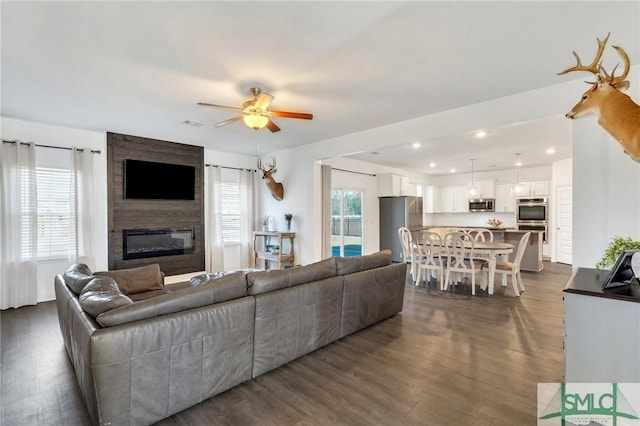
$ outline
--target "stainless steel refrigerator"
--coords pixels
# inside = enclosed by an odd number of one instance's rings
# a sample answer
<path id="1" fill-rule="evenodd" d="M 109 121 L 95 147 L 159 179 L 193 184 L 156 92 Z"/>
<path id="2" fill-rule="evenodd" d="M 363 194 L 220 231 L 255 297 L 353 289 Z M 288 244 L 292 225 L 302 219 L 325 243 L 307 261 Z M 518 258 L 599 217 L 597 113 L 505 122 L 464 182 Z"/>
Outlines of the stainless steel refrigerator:
<path id="1" fill-rule="evenodd" d="M 423 202 L 422 197 L 410 196 L 398 196 L 396 197 L 379 197 L 380 231 L 380 250 L 388 249 L 392 249 L 392 261 L 397 262 L 402 262 L 402 251 L 400 242 L 398 236 L 398 229 L 401 227 L 406 227 L 413 232 L 420 231 L 423 227 Z"/>

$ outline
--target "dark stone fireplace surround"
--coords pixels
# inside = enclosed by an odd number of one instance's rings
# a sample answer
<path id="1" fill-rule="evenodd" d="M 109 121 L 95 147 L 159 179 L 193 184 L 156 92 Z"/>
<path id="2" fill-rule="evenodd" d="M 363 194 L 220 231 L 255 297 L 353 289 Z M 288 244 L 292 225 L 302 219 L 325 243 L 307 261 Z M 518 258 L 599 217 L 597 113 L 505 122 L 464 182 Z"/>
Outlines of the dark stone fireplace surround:
<path id="1" fill-rule="evenodd" d="M 162 272 L 167 276 L 204 271 L 204 147 L 113 133 L 108 132 L 107 137 L 107 185 L 109 238 L 108 245 L 108 270 L 131 268 L 158 263 Z M 132 159 L 192 166 L 196 167 L 194 200 L 139 200 L 125 199 L 123 188 L 123 163 L 125 159 Z"/>

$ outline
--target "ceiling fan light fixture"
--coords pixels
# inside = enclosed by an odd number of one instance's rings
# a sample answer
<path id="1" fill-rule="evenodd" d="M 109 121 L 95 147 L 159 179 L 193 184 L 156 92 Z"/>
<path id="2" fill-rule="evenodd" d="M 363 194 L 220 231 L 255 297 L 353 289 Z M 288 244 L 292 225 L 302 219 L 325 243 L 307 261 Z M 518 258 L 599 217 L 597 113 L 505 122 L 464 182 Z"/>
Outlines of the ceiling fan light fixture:
<path id="1" fill-rule="evenodd" d="M 259 114 L 254 113 L 252 114 L 248 114 L 243 116 L 243 120 L 246 125 L 254 130 L 258 130 L 265 127 L 269 120 L 269 118 Z"/>

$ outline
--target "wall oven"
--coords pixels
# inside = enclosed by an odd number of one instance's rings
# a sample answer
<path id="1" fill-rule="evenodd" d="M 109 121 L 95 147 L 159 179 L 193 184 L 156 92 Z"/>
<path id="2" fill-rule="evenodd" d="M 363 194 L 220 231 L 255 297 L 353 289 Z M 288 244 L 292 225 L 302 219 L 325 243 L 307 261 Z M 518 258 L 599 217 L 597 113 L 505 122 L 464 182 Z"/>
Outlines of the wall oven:
<path id="1" fill-rule="evenodd" d="M 518 230 L 525 231 L 535 231 L 542 232 L 542 236 L 543 242 L 547 242 L 547 225 L 545 224 L 518 224 Z"/>
<path id="2" fill-rule="evenodd" d="M 518 198 L 516 201 L 516 220 L 518 224 L 547 224 L 548 220 L 548 202 L 547 198 Z"/>
<path id="3" fill-rule="evenodd" d="M 516 219 L 518 230 L 527 231 L 537 231 L 542 233 L 543 242 L 547 243 L 548 209 L 548 198 L 518 198 L 516 201 Z"/>

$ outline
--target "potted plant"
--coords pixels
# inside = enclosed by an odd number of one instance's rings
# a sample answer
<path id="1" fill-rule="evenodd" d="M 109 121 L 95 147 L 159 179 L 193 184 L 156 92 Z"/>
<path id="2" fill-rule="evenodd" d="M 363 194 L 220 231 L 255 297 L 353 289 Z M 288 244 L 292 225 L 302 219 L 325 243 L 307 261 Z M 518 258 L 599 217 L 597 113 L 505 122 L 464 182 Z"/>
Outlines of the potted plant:
<path id="1" fill-rule="evenodd" d="M 640 241 L 634 240 L 629 237 L 624 238 L 619 236 L 615 236 L 606 249 L 600 261 L 595 266 L 596 270 L 610 269 L 615 263 L 619 256 L 626 250 L 636 250 L 640 249 Z"/>

